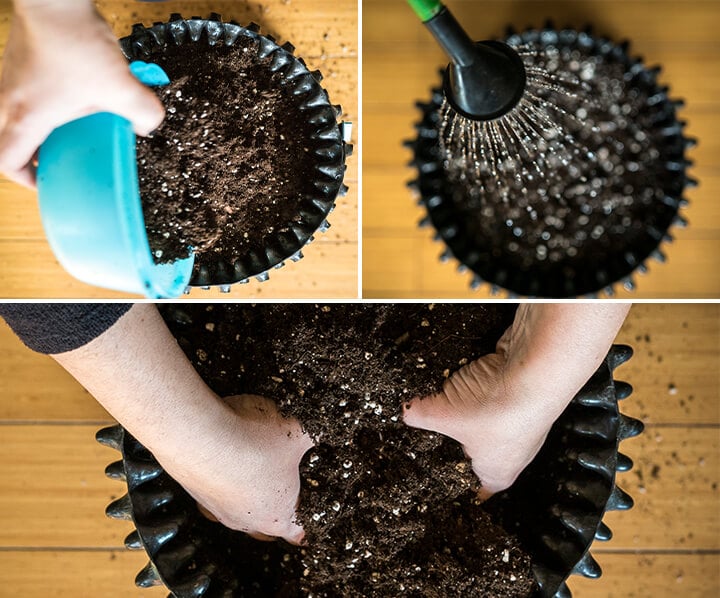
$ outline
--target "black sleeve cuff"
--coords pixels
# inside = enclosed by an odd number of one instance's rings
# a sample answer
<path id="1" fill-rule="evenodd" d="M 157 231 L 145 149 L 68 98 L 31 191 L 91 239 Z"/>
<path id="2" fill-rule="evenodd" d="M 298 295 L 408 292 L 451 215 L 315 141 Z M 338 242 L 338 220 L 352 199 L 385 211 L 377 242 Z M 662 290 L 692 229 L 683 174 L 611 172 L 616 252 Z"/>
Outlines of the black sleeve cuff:
<path id="1" fill-rule="evenodd" d="M 24 303 L 16 304 L 0 304 L 0 314 L 27 347 L 35 351 L 48 354 L 62 353 L 81 347 L 102 334 L 134 305 L 125 303 L 82 303 L 78 304 L 62 303 L 45 304 L 41 303 Z"/>

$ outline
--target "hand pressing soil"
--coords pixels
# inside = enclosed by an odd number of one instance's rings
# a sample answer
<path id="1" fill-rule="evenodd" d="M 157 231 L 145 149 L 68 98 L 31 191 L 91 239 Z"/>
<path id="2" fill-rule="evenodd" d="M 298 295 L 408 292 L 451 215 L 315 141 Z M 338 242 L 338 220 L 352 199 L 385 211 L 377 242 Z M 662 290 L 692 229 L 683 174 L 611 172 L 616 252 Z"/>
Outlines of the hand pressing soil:
<path id="1" fill-rule="evenodd" d="M 243 563 L 237 562 L 243 595 L 312 596 L 529 596 L 534 586 L 529 557 L 520 549 L 516 540 L 492 522 L 477 500 L 478 483 L 458 443 L 439 435 L 406 427 L 401 420 L 401 404 L 410 398 L 439 390 L 446 377 L 470 360 L 493 351 L 497 341 L 513 320 L 514 306 L 452 305 L 213 305 L 161 306 L 164 316 L 189 358 L 212 389 L 222 396 L 251 393 L 275 399 L 284 415 L 297 417 L 316 442 L 301 464 L 302 485 L 298 517 L 306 532 L 306 545 L 300 548 L 255 542 L 240 534 L 217 530 L 224 542 L 242 544 Z"/>
<path id="2" fill-rule="evenodd" d="M 161 263 L 188 256 L 190 247 L 195 247 L 197 267 L 220 260 L 229 264 L 251 252 L 262 252 L 267 245 L 266 239 L 289 230 L 290 224 L 299 220 L 298 203 L 303 196 L 313 192 L 314 163 L 306 143 L 313 129 L 299 110 L 300 100 L 290 92 L 280 73 L 272 73 L 268 67 L 269 59 L 260 60 L 257 56 L 257 42 L 241 36 L 234 45 L 212 47 L 201 41 L 167 48 L 147 58 L 160 65 L 170 77 L 171 85 L 155 89 L 166 109 L 165 122 L 148 138 L 138 138 L 137 149 L 139 183 L 147 232 L 155 260 Z"/>

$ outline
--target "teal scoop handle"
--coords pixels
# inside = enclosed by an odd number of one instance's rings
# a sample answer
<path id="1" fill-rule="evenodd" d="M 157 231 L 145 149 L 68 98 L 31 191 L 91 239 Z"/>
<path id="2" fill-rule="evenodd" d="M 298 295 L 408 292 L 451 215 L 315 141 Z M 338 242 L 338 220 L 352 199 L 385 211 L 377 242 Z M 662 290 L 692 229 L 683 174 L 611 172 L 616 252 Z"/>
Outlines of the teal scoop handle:
<path id="1" fill-rule="evenodd" d="M 140 198 L 135 147 L 136 139 L 131 123 L 119 115 L 103 112 L 72 121 L 54 130 L 40 148 L 38 160 L 37 179 L 38 195 L 42 222 L 50 245 L 59 262 L 71 275 L 84 282 L 109 289 L 145 295 L 150 298 L 175 298 L 182 294 L 191 279 L 195 256 L 191 250 L 189 257 L 165 264 L 155 264 L 148 241 Z M 170 80 L 158 65 L 138 61 L 130 64 L 131 72 L 143 83 L 150 85 L 166 85 Z"/>

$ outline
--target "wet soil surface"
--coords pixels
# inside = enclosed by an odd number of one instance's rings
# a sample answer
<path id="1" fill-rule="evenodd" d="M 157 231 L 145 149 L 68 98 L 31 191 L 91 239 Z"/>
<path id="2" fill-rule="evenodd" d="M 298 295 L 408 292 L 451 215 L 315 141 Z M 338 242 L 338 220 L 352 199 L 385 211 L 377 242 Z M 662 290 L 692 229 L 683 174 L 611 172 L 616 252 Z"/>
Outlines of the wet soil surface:
<path id="1" fill-rule="evenodd" d="M 452 189 L 452 200 L 469 241 L 513 269 L 612 269 L 617 261 L 627 274 L 656 247 L 677 211 L 677 206 L 664 199 L 682 192 L 682 177 L 678 177 L 675 166 L 665 167 L 677 152 L 677 142 L 668 140 L 660 123 L 665 117 L 666 105 L 649 96 L 651 87 L 627 76 L 625 63 L 572 46 L 545 45 L 535 42 L 518 47 L 529 77 L 524 100 L 512 111 L 494 123 L 455 122 L 446 115 L 440 125 L 447 155 L 444 166 Z M 640 258 L 630 256 L 630 251 L 638 251 Z"/>
<path id="2" fill-rule="evenodd" d="M 288 230 L 293 222 L 299 221 L 298 204 L 303 196 L 312 192 L 314 166 L 306 142 L 314 127 L 302 119 L 298 100 L 290 91 L 280 75 L 269 70 L 269 61 L 257 59 L 257 43 L 241 36 L 234 46 L 211 47 L 201 42 L 170 47 L 149 57 L 165 70 L 172 82 L 169 86 L 154 89 L 166 108 L 165 122 L 150 137 L 138 138 L 137 151 L 140 191 L 150 244 L 155 260 L 160 263 L 188 256 L 190 246 L 196 248 L 196 264 L 200 266 L 222 260 L 229 264 L 250 252 L 262 252 L 269 238 Z"/>
<path id="3" fill-rule="evenodd" d="M 440 390 L 446 377 L 469 361 L 490 352 L 514 316 L 515 306 L 451 305 L 214 305 L 160 306 L 183 350 L 213 390 L 222 396 L 251 393 L 275 399 L 284 415 L 297 417 L 317 443 L 302 459 L 299 520 L 306 531 L 306 547 L 256 542 L 243 534 L 218 529 L 218 534 L 244 555 L 236 567 L 244 595 L 311 596 L 529 596 L 533 586 L 529 557 L 521 551 L 516 540 L 494 524 L 476 500 L 478 483 L 458 443 L 436 434 L 406 427 L 401 420 L 402 402 Z"/>

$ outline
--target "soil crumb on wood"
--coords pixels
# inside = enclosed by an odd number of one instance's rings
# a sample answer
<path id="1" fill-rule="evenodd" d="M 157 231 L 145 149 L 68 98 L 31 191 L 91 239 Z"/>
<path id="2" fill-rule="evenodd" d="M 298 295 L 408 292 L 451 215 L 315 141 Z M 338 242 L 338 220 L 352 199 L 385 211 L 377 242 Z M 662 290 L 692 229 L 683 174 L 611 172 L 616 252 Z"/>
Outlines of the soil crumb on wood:
<path id="1" fill-rule="evenodd" d="M 268 545 L 234 533 L 243 546 L 243 562 L 237 576 L 245 580 L 244 595 L 274 596 L 348 596 L 483 597 L 529 596 L 534 587 L 529 558 L 511 535 L 494 525 L 475 497 L 479 486 L 459 444 L 440 435 L 410 428 L 401 423 L 401 403 L 439 390 L 447 376 L 469 361 L 492 351 L 514 316 L 515 306 L 451 305 L 216 305 L 164 306 L 160 308 L 186 354 L 213 390 L 222 396 L 251 393 L 275 399 L 284 415 L 297 417 L 317 442 L 302 461 L 299 520 L 306 531 L 306 545 L 299 548 L 281 543 L 268 550 Z M 248 576 L 266 575 L 266 582 L 252 582 Z M 249 566 L 247 559 L 251 552 L 261 555 Z"/>
<path id="2" fill-rule="evenodd" d="M 149 137 L 137 140 L 138 171 L 143 210 L 151 248 L 156 262 L 168 262 L 189 255 L 189 247 L 195 247 L 197 266 L 222 260 L 231 265 L 241 256 L 262 251 L 268 238 L 288 230 L 292 223 L 299 220 L 298 203 L 303 196 L 312 192 L 314 165 L 306 142 L 313 127 L 303 119 L 298 100 L 289 90 L 281 75 L 270 71 L 268 59 L 258 60 L 256 41 L 241 36 L 234 46 L 211 47 L 201 41 L 168 48 L 149 57 L 165 70 L 171 81 L 170 86 L 154 89 L 166 108 L 166 117 L 161 127 Z"/>

